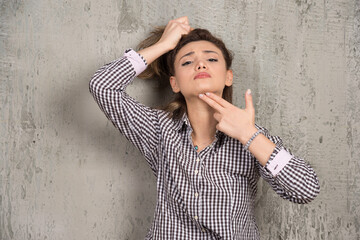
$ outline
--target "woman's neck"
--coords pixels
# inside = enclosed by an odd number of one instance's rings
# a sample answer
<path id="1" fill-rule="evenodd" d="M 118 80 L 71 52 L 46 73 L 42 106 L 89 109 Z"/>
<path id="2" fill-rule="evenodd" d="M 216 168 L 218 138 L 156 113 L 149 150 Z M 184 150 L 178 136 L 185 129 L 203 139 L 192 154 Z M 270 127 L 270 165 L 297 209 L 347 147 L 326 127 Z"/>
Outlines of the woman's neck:
<path id="1" fill-rule="evenodd" d="M 187 101 L 187 114 L 193 130 L 192 135 L 193 141 L 197 142 L 201 144 L 207 142 L 211 143 L 215 136 L 217 122 L 213 115 L 215 111 L 201 99 L 192 99 Z"/>

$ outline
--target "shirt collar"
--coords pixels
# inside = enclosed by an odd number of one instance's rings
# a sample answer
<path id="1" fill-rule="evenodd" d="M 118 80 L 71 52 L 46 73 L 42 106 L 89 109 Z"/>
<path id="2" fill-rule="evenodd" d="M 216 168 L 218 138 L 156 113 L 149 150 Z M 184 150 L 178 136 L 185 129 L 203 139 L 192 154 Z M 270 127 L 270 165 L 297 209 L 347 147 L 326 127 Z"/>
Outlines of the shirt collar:
<path id="1" fill-rule="evenodd" d="M 188 129 L 187 128 L 192 129 L 189 119 L 186 113 L 187 112 L 185 112 L 182 117 L 178 120 L 177 120 L 178 122 L 175 127 L 176 132 L 177 131 L 180 131 L 184 129 Z M 224 133 L 219 130 L 216 130 L 216 137 L 218 138 L 226 134 L 224 134 Z M 186 128 L 184 128 L 184 124 L 185 126 Z"/>
<path id="2" fill-rule="evenodd" d="M 179 119 L 175 125 L 175 131 L 180 132 L 185 130 L 186 131 L 190 134 L 190 131 L 192 131 L 192 128 L 190 122 L 186 113 L 184 113 L 182 117 Z M 217 152 L 220 147 L 228 142 L 229 139 L 227 135 L 224 133 L 216 129 L 216 132 L 215 137 L 217 138 L 217 142 L 214 148 L 214 151 Z"/>
<path id="3" fill-rule="evenodd" d="M 175 127 L 176 132 L 177 131 L 181 131 L 182 130 L 184 125 L 187 127 L 190 127 L 191 129 L 191 125 L 190 122 L 186 113 L 184 113 L 182 117 L 178 120 L 176 121 L 178 121 Z"/>

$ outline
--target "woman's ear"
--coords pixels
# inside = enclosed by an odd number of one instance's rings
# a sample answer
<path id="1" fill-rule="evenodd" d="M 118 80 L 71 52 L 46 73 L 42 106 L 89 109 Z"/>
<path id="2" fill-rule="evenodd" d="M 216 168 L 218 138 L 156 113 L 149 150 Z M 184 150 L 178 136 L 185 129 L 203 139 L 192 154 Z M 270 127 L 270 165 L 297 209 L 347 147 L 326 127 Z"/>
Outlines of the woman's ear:
<path id="1" fill-rule="evenodd" d="M 175 76 L 171 76 L 169 80 L 170 80 L 170 84 L 174 93 L 176 93 L 180 92 L 180 88 L 179 88 L 177 83 L 176 78 Z"/>
<path id="2" fill-rule="evenodd" d="M 233 81 L 233 74 L 232 70 L 228 69 L 230 70 L 227 70 L 226 77 L 225 85 L 229 87 L 232 85 Z"/>

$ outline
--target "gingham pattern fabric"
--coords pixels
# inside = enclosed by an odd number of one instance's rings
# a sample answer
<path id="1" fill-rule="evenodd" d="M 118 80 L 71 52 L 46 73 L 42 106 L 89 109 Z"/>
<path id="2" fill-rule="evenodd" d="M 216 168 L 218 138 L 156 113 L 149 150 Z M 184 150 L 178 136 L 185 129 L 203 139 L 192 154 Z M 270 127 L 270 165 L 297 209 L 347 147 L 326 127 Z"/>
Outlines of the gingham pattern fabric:
<path id="1" fill-rule="evenodd" d="M 90 82 L 90 91 L 106 116 L 123 135 L 138 148 L 145 158 L 157 178 L 157 202 L 153 222 L 145 239 L 204 239 L 260 239 L 254 215 L 254 209 L 257 181 L 261 175 L 281 197 L 296 203 L 307 203 L 315 198 L 319 191 L 318 179 L 313 169 L 302 159 L 293 157 L 276 176 L 260 164 L 249 151 L 244 150 L 244 146 L 237 140 L 230 137 L 220 131 L 216 131 L 216 138 L 213 143 L 200 152 L 195 151 L 191 137 L 192 128 L 186 113 L 181 120 L 176 121 L 168 118 L 166 112 L 148 107 L 136 101 L 125 92 L 126 87 L 137 75 L 130 60 L 125 56 L 104 66 L 97 71 Z M 281 139 L 276 136 L 271 136 L 265 128 L 256 125 L 257 128 L 263 130 L 265 136 L 275 143 L 276 147 L 268 162 L 272 161 L 280 151 L 288 151 L 283 145 Z"/>

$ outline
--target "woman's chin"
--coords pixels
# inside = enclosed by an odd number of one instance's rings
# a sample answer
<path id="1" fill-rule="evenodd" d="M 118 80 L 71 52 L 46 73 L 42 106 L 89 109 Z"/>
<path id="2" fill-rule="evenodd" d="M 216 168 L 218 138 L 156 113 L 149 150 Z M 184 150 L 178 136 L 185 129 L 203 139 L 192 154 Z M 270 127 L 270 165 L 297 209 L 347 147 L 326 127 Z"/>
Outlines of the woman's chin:
<path id="1" fill-rule="evenodd" d="M 213 93 L 215 93 L 216 94 L 221 92 L 221 90 L 212 88 L 202 88 L 197 91 L 199 95 L 200 94 L 204 94 L 208 92 Z"/>
<path id="2" fill-rule="evenodd" d="M 217 94 L 217 95 L 221 94 L 222 91 L 216 88 L 210 87 L 203 87 L 195 89 L 194 90 L 194 91 L 187 93 L 182 93 L 186 98 L 185 94 L 186 95 L 189 97 L 198 97 L 200 93 L 201 94 L 204 94 L 208 92 Z"/>

